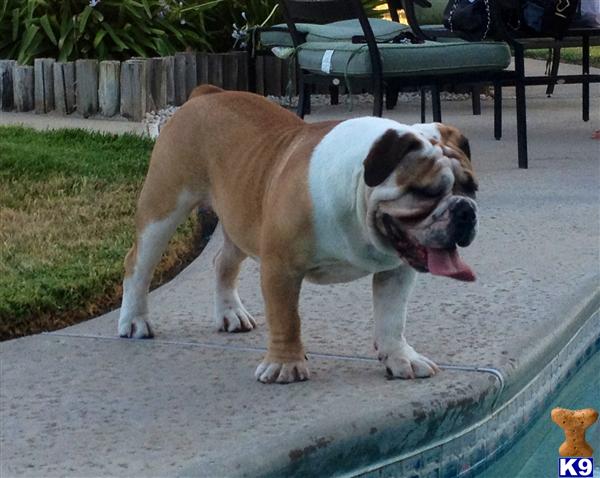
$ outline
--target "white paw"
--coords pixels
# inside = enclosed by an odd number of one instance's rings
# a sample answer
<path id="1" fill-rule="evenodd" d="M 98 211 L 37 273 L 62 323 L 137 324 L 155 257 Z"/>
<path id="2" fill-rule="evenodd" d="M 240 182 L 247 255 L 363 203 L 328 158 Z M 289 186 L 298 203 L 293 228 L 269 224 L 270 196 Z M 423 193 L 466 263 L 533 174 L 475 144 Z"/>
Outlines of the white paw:
<path id="1" fill-rule="evenodd" d="M 147 339 L 155 337 L 154 336 L 152 329 L 148 321 L 143 316 L 130 319 L 119 318 L 118 330 L 119 336 L 123 338 Z"/>
<path id="2" fill-rule="evenodd" d="M 431 360 L 415 351 L 409 344 L 404 341 L 383 341 L 374 345 L 378 353 L 378 358 L 384 365 L 389 376 L 395 378 L 409 379 L 430 377 L 439 372 L 439 367 Z"/>
<path id="3" fill-rule="evenodd" d="M 298 361 L 285 363 L 280 363 L 264 361 L 257 367 L 255 374 L 256 379 L 263 383 L 279 383 L 283 384 L 288 383 L 308 380 L 310 376 L 306 360 L 302 360 Z"/>
<path id="4" fill-rule="evenodd" d="M 256 321 L 248 311 L 244 307 L 240 301 L 231 305 L 223 304 L 216 307 L 215 312 L 216 325 L 219 331 L 232 332 L 246 332 L 256 328 Z"/>

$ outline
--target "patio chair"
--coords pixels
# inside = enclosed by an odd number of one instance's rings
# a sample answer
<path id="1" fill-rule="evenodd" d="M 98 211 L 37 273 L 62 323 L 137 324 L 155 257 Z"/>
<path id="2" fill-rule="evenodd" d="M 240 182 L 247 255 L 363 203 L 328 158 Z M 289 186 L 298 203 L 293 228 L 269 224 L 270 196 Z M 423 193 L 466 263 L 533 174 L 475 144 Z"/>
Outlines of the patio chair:
<path id="1" fill-rule="evenodd" d="M 493 82 L 500 79 L 508 79 L 513 73 L 506 69 L 510 63 L 510 50 L 505 43 L 451 41 L 446 42 L 400 43 L 378 39 L 373 30 L 359 0 L 281 0 L 282 12 L 292 36 L 298 68 L 300 97 L 297 114 L 302 117 L 310 110 L 310 85 L 322 83 L 345 83 L 352 92 L 362 88 L 374 94 L 373 116 L 381 116 L 383 111 L 383 94 L 386 89 L 397 91 L 405 87 L 428 87 L 437 92 L 443 84 L 451 84 Z M 323 24 L 357 19 L 362 29 L 362 35 L 354 37 L 349 41 L 323 41 L 310 33 L 304 34 L 300 29 L 302 23 Z M 441 112 L 439 103 L 433 94 L 434 121 L 441 121 Z"/>
<path id="2" fill-rule="evenodd" d="M 351 41 L 353 37 L 364 35 L 359 19 L 349 19 L 330 24 L 298 23 L 295 27 L 304 40 L 309 34 L 312 41 L 330 42 L 341 41 Z M 291 33 L 287 25 L 283 23 L 257 29 L 257 43 L 261 47 L 252 54 L 256 56 L 271 55 L 272 47 L 293 47 L 294 45 Z M 393 39 L 403 32 L 408 31 L 409 27 L 400 23 L 380 18 L 369 18 L 368 20 L 377 41 L 385 41 Z M 330 84 L 328 89 L 331 96 L 331 105 L 338 104 L 339 85 Z M 392 93 L 388 98 L 386 95 L 386 104 L 389 109 L 394 107 L 398 97 Z"/>
<path id="3" fill-rule="evenodd" d="M 257 59 L 261 57 L 273 57 L 274 54 L 272 50 L 274 47 L 283 48 L 293 47 L 293 41 L 287 25 L 283 24 L 277 24 L 266 27 L 258 27 L 252 32 L 253 38 L 248 42 L 246 51 L 249 71 L 249 91 L 257 93 L 258 89 L 256 80 L 257 68 Z M 330 97 L 330 104 L 335 105 L 339 104 L 339 88 L 334 85 L 329 85 L 328 90 Z M 295 87 L 295 72 L 291 70 L 292 92 Z"/>
<path id="4" fill-rule="evenodd" d="M 459 39 L 457 35 L 442 28 L 436 28 L 440 25 L 433 24 L 437 31 L 425 31 L 421 30 L 421 24 L 425 28 L 430 26 L 425 17 L 424 21 L 409 21 L 411 28 L 417 35 L 420 38 L 436 41 L 447 39 Z M 480 84 L 470 85 L 470 90 L 472 102 L 472 110 L 474 115 L 481 115 L 481 94 L 482 90 Z M 387 0 L 387 4 L 390 15 L 393 21 L 400 22 L 400 18 L 398 14 L 399 9 L 404 11 L 408 21 L 409 14 L 405 11 L 405 7 L 402 0 Z M 422 11 L 429 13 L 432 10 L 426 10 L 433 6 L 428 0 L 415 0 L 415 4 L 422 7 Z M 414 16 L 413 11 L 410 16 Z M 415 26 L 412 28 L 411 22 Z"/>
<path id="5" fill-rule="evenodd" d="M 590 45 L 600 45 L 600 36 L 593 30 L 598 30 L 599 26 L 594 27 L 581 22 L 581 12 L 578 12 L 578 16 L 573 20 L 573 26 L 561 40 L 551 37 L 545 37 L 508 28 L 508 36 L 521 41 L 525 50 L 532 49 L 546 49 L 550 50 L 548 74 L 549 80 L 547 94 L 551 95 L 557 82 L 557 78 L 561 56 L 561 49 L 571 47 L 583 47 L 584 42 L 581 33 L 586 30 Z M 424 38 L 433 40 L 456 35 L 445 28 L 443 24 L 443 11 L 449 0 L 388 0 L 390 12 L 399 9 L 405 10 L 407 19 L 412 29 Z"/>
<path id="6" fill-rule="evenodd" d="M 590 83 L 600 82 L 600 75 L 592 75 L 589 70 L 590 44 L 600 44 L 600 28 L 572 26 L 561 39 L 540 35 L 509 27 L 502 22 L 496 0 L 489 0 L 493 29 L 498 37 L 509 45 L 514 54 L 515 76 L 511 78 L 504 78 L 500 86 L 495 85 L 495 102 L 500 105 L 502 86 L 515 86 L 517 102 L 518 146 L 518 163 L 520 168 L 528 168 L 528 163 L 525 85 L 547 85 L 547 93 L 551 94 L 556 83 L 580 83 L 582 87 L 582 117 L 584 121 L 589 121 L 589 97 Z M 404 9 L 410 26 L 421 38 L 438 41 L 453 34 L 443 26 L 443 12 L 449 0 L 391 0 L 392 8 L 400 6 Z M 539 49 L 548 47 L 553 53 L 551 67 L 548 76 L 527 76 L 525 71 L 524 52 L 529 49 Z M 582 75 L 559 75 L 560 49 L 569 46 L 582 46 Z M 494 132 L 495 138 L 500 140 L 502 133 L 501 107 L 494 110 L 496 118 Z"/>

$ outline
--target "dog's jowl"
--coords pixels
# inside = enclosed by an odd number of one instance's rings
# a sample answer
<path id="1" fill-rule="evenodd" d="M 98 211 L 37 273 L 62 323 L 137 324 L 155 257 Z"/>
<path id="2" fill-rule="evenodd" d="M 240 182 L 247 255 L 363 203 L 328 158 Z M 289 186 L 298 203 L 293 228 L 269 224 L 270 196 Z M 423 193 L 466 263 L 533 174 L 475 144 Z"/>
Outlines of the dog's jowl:
<path id="1" fill-rule="evenodd" d="M 176 227 L 198 206 L 214 210 L 222 225 L 224 242 L 215 260 L 215 328 L 225 332 L 251 331 L 257 323 L 241 302 L 236 285 L 241 263 L 249 256 L 260 261 L 260 277 L 269 334 L 268 353 L 255 371 L 258 381 L 286 383 L 310 378 L 302 342 L 298 304 L 302 280 L 323 284 L 349 281 L 372 274 L 375 327 L 375 349 L 390 376 L 403 378 L 428 377 L 439 371 L 434 362 L 415 351 L 404 338 L 407 303 L 417 272 L 426 272 L 465 281 L 475 280 L 473 270 L 460 258 L 457 247 L 467 247 L 475 237 L 477 222 L 475 195 L 477 185 L 471 165 L 469 143 L 457 129 L 443 124 L 405 125 L 391 120 L 371 117 L 309 124 L 258 95 L 241 92 L 226 92 L 209 85 L 198 87 L 160 133 L 152 154 L 149 169 L 138 203 L 136 219 L 137 238 L 125 260 L 124 294 L 118 328 L 121 337 L 148 338 L 153 334 L 148 321 L 147 294 L 153 271 Z"/>

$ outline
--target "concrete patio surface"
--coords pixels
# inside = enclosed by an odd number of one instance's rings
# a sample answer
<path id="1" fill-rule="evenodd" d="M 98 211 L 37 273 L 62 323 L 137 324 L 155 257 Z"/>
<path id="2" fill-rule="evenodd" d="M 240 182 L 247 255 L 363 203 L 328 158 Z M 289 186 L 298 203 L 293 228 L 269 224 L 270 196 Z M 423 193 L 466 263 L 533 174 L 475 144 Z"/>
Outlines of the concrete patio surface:
<path id="1" fill-rule="evenodd" d="M 312 375 L 310 381 L 288 385 L 263 385 L 254 380 L 253 371 L 265 352 L 266 326 L 256 263 L 246 261 L 241 276 L 239 295 L 258 321 L 258 329 L 246 334 L 217 333 L 212 324 L 212 258 L 220 245 L 218 229 L 204 252 L 173 280 L 150 294 L 155 340 L 135 341 L 117 338 L 117 311 L 60 331 L 5 342 L 0 345 L 1 450 L 0 473 L 1 477 L 104 476 L 158 477 L 301 476 L 457 476 L 496 451 L 489 444 L 480 450 L 474 437 L 493 435 L 507 440 L 527 423 L 523 417 L 508 431 L 489 421 L 514 407 L 527 405 L 528 397 L 548 395 L 559 383 L 539 385 L 542 372 L 559 382 L 576 367 L 576 360 L 596 349 L 600 335 L 600 276 L 599 269 L 600 141 L 590 139 L 592 131 L 600 128 L 598 84 L 592 87 L 591 122 L 581 122 L 580 86 L 558 85 L 554 96 L 547 99 L 541 87 L 528 87 L 529 170 L 517 170 L 514 98 L 506 91 L 504 103 L 504 138 L 493 140 L 492 101 L 484 101 L 482 116 L 471 116 L 469 101 L 443 103 L 444 120 L 461 128 L 469 139 L 479 183 L 480 228 L 477 239 L 462 255 L 479 276 L 472 285 L 421 274 L 409 307 L 407 339 L 419 351 L 444 366 L 440 374 L 426 380 L 388 380 L 373 351 L 370 278 L 333 286 L 304 285 L 301 302 L 303 334 Z M 315 108 L 308 121 L 370 114 L 369 107 L 356 107 L 351 113 L 344 105 Z M 396 110 L 383 115 L 407 123 L 419 121 L 418 104 L 399 104 Z M 454 461 L 444 469 L 439 464 L 451 454 Z M 527 62 L 535 69 L 543 62 Z"/>

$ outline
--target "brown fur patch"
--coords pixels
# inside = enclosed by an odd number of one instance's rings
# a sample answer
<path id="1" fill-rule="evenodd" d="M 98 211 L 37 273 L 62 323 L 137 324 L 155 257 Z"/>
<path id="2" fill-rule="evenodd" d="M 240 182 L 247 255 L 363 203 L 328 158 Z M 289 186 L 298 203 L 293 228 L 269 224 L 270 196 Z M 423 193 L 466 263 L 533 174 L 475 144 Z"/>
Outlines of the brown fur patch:
<path id="1" fill-rule="evenodd" d="M 424 188 L 431 184 L 439 174 L 442 167 L 439 163 L 432 159 L 423 157 L 417 162 L 413 163 L 408 167 L 403 168 L 401 164 L 396 177 L 396 183 L 405 188 Z"/>
<path id="2" fill-rule="evenodd" d="M 471 153 L 469 141 L 458 129 L 450 125 L 438 124 L 438 128 L 441 135 L 441 144 L 445 155 L 458 160 L 461 166 L 461 171 L 456 175 L 456 179 L 454 193 L 466 193 L 470 195 L 475 193 L 478 188 L 478 184 L 476 180 L 471 159 Z"/>
<path id="3" fill-rule="evenodd" d="M 204 84 L 198 86 L 193 89 L 189 96 L 188 100 L 198 96 L 223 92 L 224 90 L 216 86 L 209 84 Z"/>
<path id="4" fill-rule="evenodd" d="M 264 212 L 260 236 L 261 282 L 269 328 L 269 349 L 267 360 L 274 362 L 291 362 L 304 360 L 304 351 L 301 340 L 301 330 L 298 303 L 302 279 L 312 256 L 312 248 L 314 243 L 312 225 L 312 207 L 308 183 L 308 171 L 311 153 L 324 136 L 339 123 L 331 121 L 307 125 L 297 132 L 294 140 L 271 173 L 263 200 Z"/>
<path id="5" fill-rule="evenodd" d="M 400 136 L 396 130 L 389 129 L 375 142 L 365 160 L 364 161 L 364 180 L 367 186 L 374 187 L 382 183 L 396 168 L 407 154 L 422 148 L 422 144 L 413 133 L 407 133 Z"/>
<path id="6" fill-rule="evenodd" d="M 471 169 L 470 164 L 471 154 L 469 141 L 458 129 L 452 126 L 443 124 L 438 124 L 438 129 L 441 135 L 441 141 L 442 145 L 448 147 L 453 150 L 456 154 L 454 157 L 460 161 L 462 166 Z"/>
<path id="7" fill-rule="evenodd" d="M 137 258 L 137 243 L 135 243 L 130 249 L 126 255 L 124 262 L 125 277 L 130 277 L 133 273 L 135 265 Z"/>
<path id="8" fill-rule="evenodd" d="M 268 359 L 277 362 L 304 361 L 304 353 L 300 337 L 298 303 L 301 281 L 312 252 L 312 207 L 308 185 L 308 168 L 312 151 L 321 140 L 338 122 L 307 124 L 292 113 L 255 94 L 220 90 L 208 84 L 195 89 L 190 98 L 164 127 L 155 145 L 146 179 L 139 199 L 136 219 L 138 234 L 150 223 L 164 218 L 173 211 L 182 192 L 189 192 L 194 203 L 214 210 L 231 242 L 242 254 L 261 258 L 261 278 L 270 334 Z M 224 279 L 229 283 L 233 282 L 238 263 L 226 271 Z M 133 267 L 134 249 L 127 260 L 128 268 Z"/>

